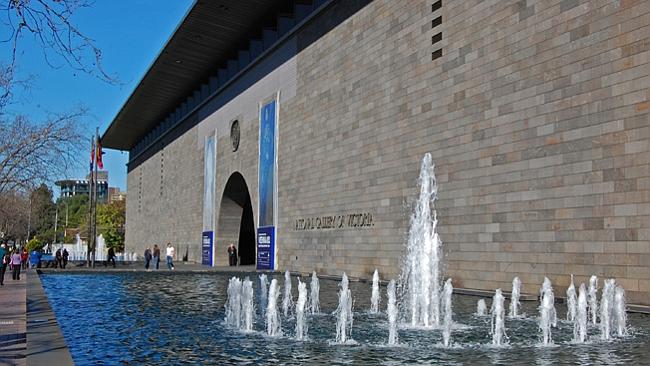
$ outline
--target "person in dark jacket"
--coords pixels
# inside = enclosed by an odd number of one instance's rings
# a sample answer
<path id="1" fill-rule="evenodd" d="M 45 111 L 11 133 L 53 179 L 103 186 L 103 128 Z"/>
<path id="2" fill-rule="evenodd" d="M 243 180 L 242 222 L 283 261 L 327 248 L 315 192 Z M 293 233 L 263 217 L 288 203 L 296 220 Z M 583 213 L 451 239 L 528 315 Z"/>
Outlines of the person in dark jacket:
<path id="1" fill-rule="evenodd" d="M 232 243 L 231 243 L 227 250 L 229 259 L 229 265 L 232 266 L 236 266 L 238 261 L 237 256 L 237 250 L 234 244 Z"/>
<path id="2" fill-rule="evenodd" d="M 154 265 L 156 270 L 160 269 L 159 268 L 160 258 L 160 249 L 157 244 L 155 244 L 153 250 L 153 265 Z"/>
<path id="3" fill-rule="evenodd" d="M 66 248 L 64 248 L 62 254 L 62 268 L 65 269 L 68 262 L 69 254 L 69 253 Z"/>
<path id="4" fill-rule="evenodd" d="M 150 248 L 148 247 L 147 247 L 144 253 L 145 264 L 145 268 L 148 272 L 149 270 L 149 268 L 152 257 L 152 253 Z"/>
<path id="5" fill-rule="evenodd" d="M 115 256 L 115 252 L 112 246 L 108 250 L 108 256 L 107 265 L 112 262 L 112 264 L 114 268 L 116 267 Z"/>
<path id="6" fill-rule="evenodd" d="M 57 249 L 57 250 L 55 253 L 54 269 L 55 268 L 62 268 L 62 256 L 61 249 Z"/>

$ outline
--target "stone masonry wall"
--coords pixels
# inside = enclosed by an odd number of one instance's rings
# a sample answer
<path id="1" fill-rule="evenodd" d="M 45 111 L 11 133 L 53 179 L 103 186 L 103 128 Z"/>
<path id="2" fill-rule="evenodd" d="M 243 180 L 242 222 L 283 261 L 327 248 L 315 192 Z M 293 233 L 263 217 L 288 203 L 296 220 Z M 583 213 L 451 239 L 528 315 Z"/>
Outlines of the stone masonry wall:
<path id="1" fill-rule="evenodd" d="M 431 2 L 375 1 L 298 55 L 298 96 L 283 110 L 282 122 L 293 126 L 280 130 L 280 229 L 278 237 L 289 251 L 281 253 L 280 268 L 350 275 L 369 278 L 376 266 L 386 278 L 396 278 L 408 224 L 409 208 L 417 194 L 416 181 L 421 157 L 427 152 L 432 152 L 439 184 L 439 226 L 445 253 L 445 276 L 453 276 L 455 286 L 480 289 L 509 288 L 514 275 L 522 278 L 525 292 L 536 293 L 545 275 L 553 280 L 559 294 L 565 290 L 572 272 L 579 284 L 593 274 L 615 278 L 626 288 L 630 301 L 650 303 L 650 216 L 650 63 L 650 2 L 622 0 L 467 1 L 444 1 L 443 8 L 431 13 Z M 296 218 L 349 212 L 368 211 L 374 213 L 374 227 L 364 229 L 297 231 L 292 228 Z M 444 57 L 431 61 L 431 37 L 442 29 Z M 442 25 L 432 31 L 431 21 L 442 14 Z"/>
<path id="2" fill-rule="evenodd" d="M 630 302 L 650 304 L 650 2 L 639 0 L 445 0 L 441 9 L 432 12 L 432 0 L 395 1 L 375 0 L 311 44 L 305 41 L 346 5 L 339 1 L 297 36 L 299 53 L 295 59 L 295 96 L 280 97 L 278 160 L 278 269 L 339 275 L 344 270 L 352 277 L 370 278 L 376 267 L 384 279 L 397 278 L 423 154 L 432 153 L 439 185 L 438 218 L 444 253 L 444 276 L 453 278 L 454 286 L 488 290 L 509 289 L 513 276 L 520 276 L 526 293 L 536 293 L 545 275 L 553 281 L 557 294 L 563 294 L 573 273 L 578 284 L 592 275 L 616 278 L 626 289 Z M 203 160 L 196 127 L 164 149 L 164 200 L 160 200 L 160 152 L 128 174 L 127 241 L 142 251 L 141 243 L 165 242 L 190 243 L 190 260 L 200 260 Z M 229 149 L 228 136 L 219 132 L 216 210 L 231 172 L 240 171 L 246 179 L 255 214 L 257 210 L 257 118 L 249 117 L 242 122 L 242 148 L 234 155 Z M 297 231 L 296 220 L 318 216 L 372 213 L 372 226 Z M 240 114 L 259 106 L 253 102 L 242 104 Z M 432 61 L 432 53 L 442 46 L 444 56 Z M 432 36 L 442 31 L 442 41 L 432 46 Z M 138 205 L 140 173 L 142 177 L 142 209 Z M 432 20 L 441 15 L 443 23 L 432 30 Z"/>

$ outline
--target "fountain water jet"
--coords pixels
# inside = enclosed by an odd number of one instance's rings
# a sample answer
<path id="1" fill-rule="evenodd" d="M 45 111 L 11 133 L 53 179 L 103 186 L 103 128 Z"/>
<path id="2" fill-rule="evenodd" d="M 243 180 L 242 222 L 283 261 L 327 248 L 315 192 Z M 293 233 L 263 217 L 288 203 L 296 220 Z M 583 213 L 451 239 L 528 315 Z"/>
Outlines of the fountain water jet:
<path id="1" fill-rule="evenodd" d="M 389 330 L 388 345 L 394 346 L 398 344 L 397 321 L 398 314 L 398 310 L 396 304 L 396 284 L 395 280 L 390 280 L 387 291 L 388 301 L 387 310 L 389 325 Z"/>
<path id="2" fill-rule="evenodd" d="M 452 315 L 452 299 L 453 287 L 451 281 L 451 279 L 447 279 L 444 286 L 443 290 L 442 305 L 444 313 L 443 322 L 443 328 L 442 332 L 443 336 L 443 343 L 445 347 L 449 347 L 451 342 Z"/>
<path id="3" fill-rule="evenodd" d="M 592 324 L 595 325 L 597 324 L 597 318 L 598 302 L 597 298 L 598 284 L 598 279 L 596 275 L 591 275 L 589 282 L 589 287 L 588 291 L 589 301 L 588 303 L 589 307 L 589 313 Z"/>
<path id="4" fill-rule="evenodd" d="M 477 308 L 476 315 L 481 316 L 485 316 L 487 313 L 487 309 L 486 304 L 484 299 L 480 299 L 477 303 Z"/>
<path id="5" fill-rule="evenodd" d="M 491 308 L 491 323 L 492 345 L 496 346 L 500 346 L 506 342 L 507 342 L 507 338 L 505 326 L 504 321 L 505 316 L 504 299 L 501 289 L 496 289 Z"/>
<path id="6" fill-rule="evenodd" d="M 269 287 L 268 279 L 266 274 L 262 274 L 259 276 L 260 284 L 260 308 L 261 316 L 264 317 L 266 312 L 268 297 L 268 285 Z"/>
<path id="7" fill-rule="evenodd" d="M 512 282 L 512 289 L 510 305 L 509 310 L 509 316 L 512 318 L 518 317 L 518 310 L 520 306 L 519 298 L 520 298 L 521 281 L 520 281 L 519 277 L 515 277 Z"/>
<path id="8" fill-rule="evenodd" d="M 574 319 L 574 342 L 582 343 L 585 342 L 587 336 L 588 308 L 587 299 L 587 295 L 584 283 L 582 283 L 579 289 L 579 293 L 577 301 L 577 310 L 576 315 Z"/>
<path id="9" fill-rule="evenodd" d="M 226 313 L 224 321 L 230 327 L 239 329 L 241 324 L 241 292 L 242 284 L 240 278 L 233 277 L 229 280 L 229 284 L 227 290 L 228 297 L 227 301 L 225 305 L 225 313 Z"/>
<path id="10" fill-rule="evenodd" d="M 296 319 L 295 338 L 298 340 L 306 340 L 307 338 L 308 326 L 306 320 L 305 311 L 305 307 L 307 300 L 307 294 L 306 283 L 301 282 L 298 278 L 298 290 L 299 294 L 296 306 Z"/>
<path id="11" fill-rule="evenodd" d="M 554 304 L 554 296 L 552 286 L 550 280 L 545 276 L 541 292 L 541 303 L 539 308 L 540 314 L 539 327 L 542 332 L 542 343 L 544 346 L 553 344 L 551 332 L 551 327 L 555 327 L 557 324 L 557 316 Z"/>
<path id="12" fill-rule="evenodd" d="M 320 312 L 319 293 L 319 280 L 315 271 L 314 270 L 311 277 L 310 290 L 310 310 L 312 315 L 318 314 Z"/>
<path id="13" fill-rule="evenodd" d="M 604 281 L 604 285 L 601 296 L 600 309 L 600 320 L 601 340 L 610 340 L 611 336 L 612 314 L 614 297 L 615 285 L 615 279 L 607 279 Z"/>
<path id="14" fill-rule="evenodd" d="M 342 344 L 351 340 L 351 336 L 353 321 L 352 302 L 351 292 L 348 288 L 349 284 L 347 275 L 344 272 L 340 284 L 338 308 L 333 313 L 337 318 L 337 323 L 336 328 L 337 332 L 336 337 L 336 342 Z"/>
<path id="15" fill-rule="evenodd" d="M 622 286 L 616 286 L 615 290 L 614 301 L 614 305 L 613 310 L 616 327 L 617 335 L 621 337 L 627 335 L 626 326 L 626 307 L 625 292 Z"/>
<path id="16" fill-rule="evenodd" d="M 292 287 L 291 280 L 290 272 L 286 269 L 284 277 L 285 278 L 284 285 L 284 294 L 283 298 L 282 307 L 284 317 L 289 317 L 291 310 L 293 306 L 293 302 L 291 292 Z"/>
<path id="17" fill-rule="evenodd" d="M 572 322 L 575 320 L 577 309 L 577 297 L 573 277 L 573 273 L 571 276 L 571 281 L 569 286 L 566 292 L 567 298 L 567 320 Z"/>
<path id="18" fill-rule="evenodd" d="M 372 289 L 371 298 L 371 306 L 370 313 L 374 314 L 378 314 L 379 312 L 380 299 L 379 284 L 379 276 L 378 271 L 376 268 L 373 275 Z"/>
<path id="19" fill-rule="evenodd" d="M 277 279 L 272 279 L 269 289 L 267 310 L 266 313 L 267 335 L 272 336 L 282 336 L 280 315 L 277 308 L 277 303 L 279 296 L 279 291 Z"/>
<path id="20" fill-rule="evenodd" d="M 399 281 L 401 298 L 411 325 L 416 326 L 438 326 L 440 322 L 440 305 L 439 296 L 440 290 L 439 275 L 439 257 L 441 242 L 436 230 L 437 220 L 434 205 L 437 195 L 437 185 L 434 173 L 434 166 L 431 155 L 427 152 L 422 161 L 419 179 L 420 191 L 416 206 L 411 218 L 405 258 L 402 267 Z"/>
<path id="21" fill-rule="evenodd" d="M 249 332 L 253 330 L 254 298 L 254 294 L 252 282 L 247 276 L 242 284 L 241 291 L 241 314 L 242 318 L 240 322 L 240 329 Z"/>

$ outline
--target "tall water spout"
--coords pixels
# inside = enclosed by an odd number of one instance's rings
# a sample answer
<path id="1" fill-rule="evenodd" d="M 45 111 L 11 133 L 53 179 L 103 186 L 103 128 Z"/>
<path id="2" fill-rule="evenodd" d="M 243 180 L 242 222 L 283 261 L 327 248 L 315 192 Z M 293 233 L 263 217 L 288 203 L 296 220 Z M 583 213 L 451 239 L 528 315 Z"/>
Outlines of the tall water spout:
<path id="1" fill-rule="evenodd" d="M 315 271 L 314 270 L 311 277 L 310 290 L 310 310 L 312 315 L 320 313 L 319 294 L 319 280 Z"/>
<path id="2" fill-rule="evenodd" d="M 293 302 L 291 292 L 292 286 L 290 273 L 287 269 L 284 276 L 285 277 L 284 286 L 284 293 L 282 305 L 283 314 L 285 317 L 289 317 L 291 310 L 293 306 Z"/>
<path id="3" fill-rule="evenodd" d="M 439 262 L 441 241 L 436 231 L 437 221 L 434 205 L 437 195 L 437 185 L 434 173 L 434 166 L 431 155 L 427 152 L 422 161 L 419 179 L 420 192 L 415 209 L 411 217 L 406 253 L 402 266 L 399 283 L 401 297 L 409 320 L 412 325 L 429 326 L 438 326 L 440 322 L 440 307 L 439 294 L 440 290 L 439 275 Z"/>
<path id="4" fill-rule="evenodd" d="M 307 294 L 306 283 L 301 282 L 298 278 L 298 298 L 296 306 L 296 319 L 295 338 L 298 340 L 303 340 L 307 339 L 308 326 L 306 321 L 305 308 L 307 300 Z"/>
<path id="5" fill-rule="evenodd" d="M 504 299 L 501 289 L 497 289 L 493 298 L 491 309 L 491 323 L 492 345 L 496 346 L 500 346 L 506 342 L 507 342 L 507 338 L 504 320 L 505 316 Z"/>
<path id="6" fill-rule="evenodd" d="M 398 315 L 398 311 L 396 303 L 396 284 L 395 280 L 390 280 L 387 291 L 388 301 L 387 310 L 389 325 L 389 330 L 388 345 L 394 346 L 398 344 L 397 322 Z"/>
<path id="7" fill-rule="evenodd" d="M 589 298 L 588 300 L 590 319 L 592 324 L 596 325 L 597 323 L 598 299 L 597 298 L 598 284 L 598 280 L 597 276 L 593 275 L 590 277 L 589 284 L 588 294 Z"/>
<path id="8" fill-rule="evenodd" d="M 452 299 L 453 287 L 451 281 L 451 279 L 447 279 L 444 286 L 443 291 L 442 305 L 444 313 L 443 322 L 443 328 L 442 332 L 443 336 L 443 343 L 445 347 L 449 347 L 451 343 L 452 314 Z"/>
<path id="9" fill-rule="evenodd" d="M 379 276 L 378 271 L 376 268 L 373 275 L 372 289 L 371 298 L 371 307 L 370 312 L 373 314 L 378 314 L 379 312 L 380 299 L 379 282 Z"/>
<path id="10" fill-rule="evenodd" d="M 262 274 L 259 276 L 260 284 L 260 306 L 261 316 L 264 317 L 266 311 L 268 298 L 268 285 L 269 287 L 268 279 L 266 274 Z"/>
<path id="11" fill-rule="evenodd" d="M 575 319 L 577 311 L 577 297 L 575 288 L 574 284 L 573 275 L 571 275 L 571 281 L 569 286 L 566 292 L 567 298 L 567 320 L 573 322 Z"/>
<path id="12" fill-rule="evenodd" d="M 604 281 L 604 285 L 601 296 L 600 309 L 600 320 L 601 340 L 610 340 L 611 338 L 612 312 L 613 308 L 615 280 L 613 279 L 607 279 Z"/>
<path id="13" fill-rule="evenodd" d="M 574 320 L 574 342 L 582 343 L 585 342 L 587 335 L 588 310 L 587 297 L 587 292 L 584 283 L 582 283 L 579 289 L 579 293 L 577 303 L 577 311 L 576 316 Z"/>
<path id="14" fill-rule="evenodd" d="M 487 309 L 486 304 L 484 299 L 479 299 L 477 303 L 477 308 L 476 315 L 481 316 L 485 316 L 487 313 Z"/>
<path id="15" fill-rule="evenodd" d="M 518 316 L 518 310 L 520 306 L 520 302 L 519 300 L 520 296 L 521 282 L 519 277 L 515 277 L 512 282 L 512 287 L 511 300 L 509 310 L 509 317 L 513 318 Z"/>
<path id="16" fill-rule="evenodd" d="M 539 328 L 542 332 L 542 344 L 545 345 L 553 344 L 551 330 L 551 326 L 555 327 L 557 323 L 557 317 L 554 305 L 554 296 L 552 286 L 550 280 L 545 277 L 541 292 L 541 303 L 539 308 L 540 314 Z"/>
<path id="17" fill-rule="evenodd" d="M 267 309 L 266 313 L 267 333 L 270 336 L 282 336 L 280 315 L 277 308 L 277 303 L 279 296 L 279 291 L 277 279 L 272 279 L 269 289 L 269 293 Z"/>
<path id="18" fill-rule="evenodd" d="M 254 298 L 254 294 L 252 282 L 247 276 L 242 284 L 241 295 L 241 312 L 242 319 L 240 323 L 240 329 L 244 331 L 253 331 Z"/>
<path id="19" fill-rule="evenodd" d="M 353 322 L 352 301 L 351 293 L 348 287 L 348 278 L 344 272 L 340 284 L 338 308 L 335 310 L 334 315 L 336 315 L 337 320 L 336 331 L 337 329 L 336 340 L 337 343 L 346 343 L 351 337 L 352 326 Z"/>
<path id="20" fill-rule="evenodd" d="M 233 277 L 229 280 L 229 284 L 227 290 L 228 297 L 227 301 L 225 305 L 225 323 L 230 327 L 239 329 L 241 324 L 241 290 L 242 284 L 240 278 Z"/>
<path id="21" fill-rule="evenodd" d="M 614 318 L 616 323 L 616 330 L 618 336 L 624 336 L 627 334 L 626 327 L 626 307 L 625 292 L 622 286 L 616 286 L 614 298 L 614 306 L 613 310 L 614 314 Z"/>

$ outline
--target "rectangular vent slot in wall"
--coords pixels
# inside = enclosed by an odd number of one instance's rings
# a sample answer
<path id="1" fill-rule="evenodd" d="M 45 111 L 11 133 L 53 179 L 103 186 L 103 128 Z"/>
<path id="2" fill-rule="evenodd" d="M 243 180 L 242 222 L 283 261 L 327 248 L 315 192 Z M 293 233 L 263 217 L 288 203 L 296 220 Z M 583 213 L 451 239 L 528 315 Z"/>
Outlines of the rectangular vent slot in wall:
<path id="1" fill-rule="evenodd" d="M 432 10 L 430 11 L 434 12 L 442 7 L 442 0 L 438 0 L 432 4 Z"/>
<path id="2" fill-rule="evenodd" d="M 436 45 L 442 41 L 442 32 L 439 28 L 437 33 L 431 37 L 431 43 L 434 48 L 432 55 L 432 61 L 442 57 L 443 53 L 442 47 L 434 49 L 438 47 Z M 437 17 L 432 20 L 431 26 L 432 30 L 436 30 L 442 23 L 442 16 L 440 13 Z M 434 13 L 442 8 L 442 0 L 439 0 L 432 3 L 431 8 L 431 12 Z"/>

